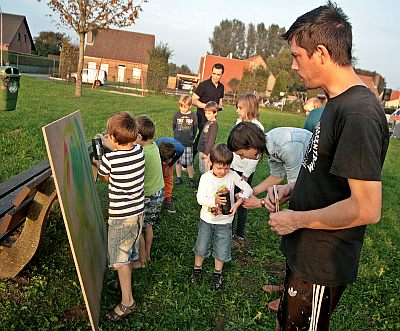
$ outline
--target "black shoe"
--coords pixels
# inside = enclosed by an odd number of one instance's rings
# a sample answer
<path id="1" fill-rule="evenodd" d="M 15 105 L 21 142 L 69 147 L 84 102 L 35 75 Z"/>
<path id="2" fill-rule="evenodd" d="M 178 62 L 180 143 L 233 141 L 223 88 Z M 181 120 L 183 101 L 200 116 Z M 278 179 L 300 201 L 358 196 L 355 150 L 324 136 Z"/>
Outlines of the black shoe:
<path id="1" fill-rule="evenodd" d="M 176 212 L 176 210 L 172 201 L 171 202 L 167 202 L 164 204 L 166 209 L 168 213 L 175 214 Z"/>
<path id="2" fill-rule="evenodd" d="M 189 179 L 189 186 L 192 188 L 196 188 L 197 184 L 196 186 L 196 183 L 194 179 Z"/>
<path id="3" fill-rule="evenodd" d="M 197 284 L 201 282 L 202 280 L 202 273 L 203 273 L 202 269 L 198 269 L 194 268 L 190 276 L 190 282 L 193 284 Z"/>
<path id="4" fill-rule="evenodd" d="M 218 290 L 222 289 L 223 282 L 223 278 L 222 273 L 220 273 L 214 272 L 213 275 L 210 285 L 210 288 L 213 290 Z"/>
<path id="5" fill-rule="evenodd" d="M 179 185 L 183 184 L 183 182 L 182 178 L 178 177 L 177 177 L 175 181 L 176 186 L 177 185 Z"/>

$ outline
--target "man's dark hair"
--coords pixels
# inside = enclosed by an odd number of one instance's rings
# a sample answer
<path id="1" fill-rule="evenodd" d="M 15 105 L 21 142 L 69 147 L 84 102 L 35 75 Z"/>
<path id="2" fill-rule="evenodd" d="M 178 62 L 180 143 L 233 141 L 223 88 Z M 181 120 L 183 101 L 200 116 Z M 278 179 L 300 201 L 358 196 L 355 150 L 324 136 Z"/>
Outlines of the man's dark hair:
<path id="1" fill-rule="evenodd" d="M 231 131 L 228 138 L 227 145 L 230 150 L 234 152 L 243 149 L 247 149 L 252 148 L 256 149 L 259 154 L 262 155 L 262 153 L 267 153 L 265 133 L 263 131 L 259 126 L 251 122 L 242 121 L 235 126 Z"/>
<path id="2" fill-rule="evenodd" d="M 215 164 L 229 165 L 232 163 L 233 159 L 233 155 L 232 151 L 228 149 L 227 145 L 223 143 L 219 143 L 221 144 L 214 145 L 211 150 L 210 153 L 210 160 L 212 164 L 217 163 Z"/>
<path id="3" fill-rule="evenodd" d="M 151 119 L 146 116 L 142 115 L 140 115 L 136 117 L 136 119 L 139 127 L 138 129 L 138 133 L 142 136 L 142 140 L 147 141 L 145 140 L 153 139 L 153 138 L 155 134 L 155 126 Z"/>
<path id="4" fill-rule="evenodd" d="M 336 4 L 329 1 L 325 6 L 321 6 L 297 18 L 287 32 L 282 35 L 282 38 L 290 42 L 294 39 L 297 45 L 306 50 L 309 57 L 311 57 L 318 45 L 322 45 L 326 47 L 333 61 L 341 66 L 350 66 L 352 63 L 352 27 L 347 16 Z"/>
<path id="5" fill-rule="evenodd" d="M 222 69 L 222 75 L 224 72 L 224 68 L 223 64 L 219 63 L 217 63 L 213 65 L 212 69 Z"/>
<path id="6" fill-rule="evenodd" d="M 176 149 L 175 145 L 169 142 L 163 142 L 158 145 L 160 157 L 162 162 L 166 162 L 172 160 L 176 153 Z"/>

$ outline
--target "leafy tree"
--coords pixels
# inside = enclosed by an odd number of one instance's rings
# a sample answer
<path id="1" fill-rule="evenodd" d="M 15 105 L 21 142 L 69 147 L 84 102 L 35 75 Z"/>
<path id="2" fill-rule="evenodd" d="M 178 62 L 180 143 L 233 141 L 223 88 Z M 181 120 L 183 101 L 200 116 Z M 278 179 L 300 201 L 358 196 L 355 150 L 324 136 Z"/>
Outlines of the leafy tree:
<path id="1" fill-rule="evenodd" d="M 275 24 L 271 24 L 267 30 L 268 31 L 266 43 L 268 47 L 265 52 L 264 57 L 265 59 L 269 56 L 277 56 L 280 51 L 284 48 L 288 49 L 288 45 L 286 41 L 281 39 L 281 35 L 287 30 L 283 27 L 279 27 L 279 25 Z"/>
<path id="2" fill-rule="evenodd" d="M 254 24 L 250 23 L 249 22 L 247 30 L 246 45 L 245 57 L 248 58 L 255 55 L 256 53 L 257 35 L 256 30 Z"/>
<path id="3" fill-rule="evenodd" d="M 149 52 L 150 58 L 148 67 L 147 80 L 147 88 L 156 92 L 159 92 L 167 86 L 168 77 L 169 71 L 169 66 L 168 62 L 173 52 L 174 51 L 170 50 L 167 44 L 160 43 L 153 49 Z"/>
<path id="4" fill-rule="evenodd" d="M 267 58 L 266 53 L 267 55 L 268 43 L 267 45 L 268 36 L 268 32 L 264 24 L 265 23 L 259 23 L 257 26 L 256 31 L 257 35 L 256 48 L 256 54 L 261 56 L 265 59 Z"/>
<path id="5" fill-rule="evenodd" d="M 231 89 L 234 94 L 237 94 L 238 92 L 238 88 L 240 84 L 241 81 L 240 80 L 236 78 L 232 78 L 228 83 L 228 85 Z"/>
<path id="6" fill-rule="evenodd" d="M 239 59 L 243 58 L 245 50 L 245 24 L 239 20 L 236 19 L 232 20 L 226 20 L 221 21 L 219 25 L 214 27 L 213 35 L 209 40 L 211 46 L 211 50 L 212 54 L 220 56 L 227 56 L 232 52 L 233 57 Z"/>
<path id="7" fill-rule="evenodd" d="M 60 71 L 61 78 L 65 79 L 70 77 L 71 73 L 75 72 L 77 71 L 79 56 L 79 47 L 76 45 L 71 44 L 71 43 L 68 39 L 64 39 L 62 42 L 61 47 L 60 61 L 61 67 L 61 73 Z"/>
<path id="8" fill-rule="evenodd" d="M 47 4 L 53 11 L 59 15 L 61 23 L 68 26 L 78 34 L 79 38 L 79 56 L 75 96 L 82 96 L 82 79 L 81 75 L 83 66 L 85 36 L 89 31 L 105 29 L 112 25 L 119 27 L 123 27 L 133 25 L 138 17 L 142 4 L 148 0 L 67 0 L 45 0 Z"/>
<path id="9" fill-rule="evenodd" d="M 245 70 L 238 89 L 238 94 L 242 94 L 248 92 L 252 92 L 265 93 L 267 86 L 268 79 L 270 71 L 261 66 L 259 66 L 252 70 Z"/>
<path id="10" fill-rule="evenodd" d="M 278 75 L 272 92 L 272 96 L 275 97 L 280 96 L 280 92 L 288 92 L 288 86 L 289 72 L 286 70 L 281 70 Z"/>
<path id="11" fill-rule="evenodd" d="M 178 74 L 194 75 L 188 66 L 185 64 L 178 66 L 174 63 L 170 63 L 168 64 L 169 70 L 169 76 L 175 76 Z"/>
<path id="12" fill-rule="evenodd" d="M 37 55 L 46 57 L 50 54 L 55 55 L 60 55 L 60 50 L 62 43 L 65 39 L 68 39 L 66 35 L 63 33 L 48 31 L 41 31 L 34 39 L 36 51 Z"/>

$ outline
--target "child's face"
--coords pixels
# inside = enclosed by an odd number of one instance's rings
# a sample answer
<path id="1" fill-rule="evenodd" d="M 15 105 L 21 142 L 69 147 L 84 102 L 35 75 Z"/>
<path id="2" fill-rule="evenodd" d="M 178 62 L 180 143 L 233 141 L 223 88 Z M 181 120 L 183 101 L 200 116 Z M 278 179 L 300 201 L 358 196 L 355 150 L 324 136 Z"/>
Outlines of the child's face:
<path id="1" fill-rule="evenodd" d="M 215 120 L 216 116 L 216 115 L 217 114 L 212 111 L 207 110 L 207 112 L 205 109 L 205 117 L 206 117 L 208 121 L 212 121 Z"/>
<path id="2" fill-rule="evenodd" d="M 257 149 L 250 147 L 251 148 L 237 150 L 235 153 L 236 154 L 242 159 L 244 159 L 244 158 L 257 160 L 259 157 L 259 153 Z"/>
<path id="3" fill-rule="evenodd" d="M 213 163 L 212 165 L 212 169 L 213 173 L 217 178 L 221 178 L 225 176 L 229 171 L 230 167 L 230 165 L 225 165 L 218 163 Z"/>
<path id="4" fill-rule="evenodd" d="M 179 107 L 181 113 L 186 114 L 190 112 L 191 105 L 189 104 L 180 104 Z"/>
<path id="5" fill-rule="evenodd" d="M 237 111 L 238 117 L 242 119 L 243 120 L 245 120 L 247 118 L 246 109 L 244 107 L 242 102 L 240 100 L 237 104 Z"/>

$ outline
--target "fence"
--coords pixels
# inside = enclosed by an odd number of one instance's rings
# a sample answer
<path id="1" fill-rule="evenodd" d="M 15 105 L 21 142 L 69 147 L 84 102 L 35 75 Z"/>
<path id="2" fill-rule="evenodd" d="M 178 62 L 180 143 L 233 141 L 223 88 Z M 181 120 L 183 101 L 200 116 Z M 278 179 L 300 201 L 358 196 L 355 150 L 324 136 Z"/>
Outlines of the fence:
<path id="1" fill-rule="evenodd" d="M 59 76 L 60 70 L 60 61 L 55 59 L 51 59 L 35 55 L 8 51 L 3 51 L 3 65 L 8 65 L 16 67 L 23 73 L 48 74 L 52 76 Z"/>

